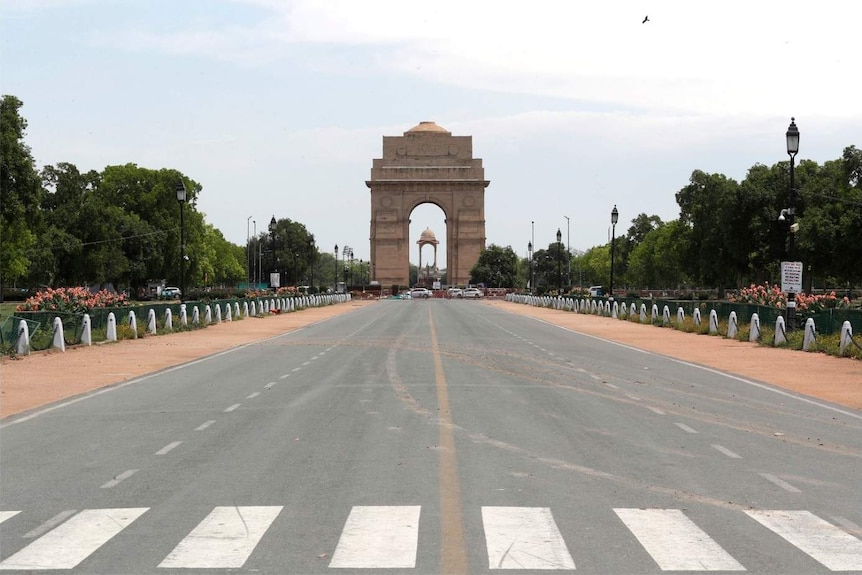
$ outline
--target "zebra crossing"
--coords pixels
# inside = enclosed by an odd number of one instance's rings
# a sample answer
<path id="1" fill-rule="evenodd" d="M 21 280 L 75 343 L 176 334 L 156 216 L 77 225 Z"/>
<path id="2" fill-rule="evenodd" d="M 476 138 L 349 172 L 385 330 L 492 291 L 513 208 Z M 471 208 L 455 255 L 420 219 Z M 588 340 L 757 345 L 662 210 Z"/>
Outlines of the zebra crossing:
<path id="1" fill-rule="evenodd" d="M 29 542 L 25 533 L 19 535 L 23 546 L 9 554 L 15 525 L 27 513 L 20 511 L 0 511 L 0 531 L 4 532 L 5 548 L 0 559 L 0 570 L 41 570 L 73 569 L 114 541 L 115 537 L 135 522 L 145 521 L 149 507 L 90 509 L 64 515 L 59 523 Z M 493 507 L 480 508 L 485 547 L 474 543 L 467 553 L 487 554 L 488 569 L 577 570 L 576 563 L 549 507 Z M 328 569 L 416 569 L 422 506 L 355 506 L 350 510 L 328 564 Z M 612 512 L 631 534 L 630 543 L 640 545 L 654 561 L 654 565 L 643 565 L 642 570 L 685 571 L 743 571 L 747 569 L 694 522 L 682 509 L 612 508 Z M 141 568 L 190 569 L 242 569 L 283 511 L 283 506 L 225 506 L 213 508 L 173 549 L 158 565 Z M 738 514 L 741 521 L 753 521 L 831 571 L 862 571 L 862 539 L 806 510 L 747 510 Z M 290 564 L 290 558 L 283 558 L 284 564 Z"/>

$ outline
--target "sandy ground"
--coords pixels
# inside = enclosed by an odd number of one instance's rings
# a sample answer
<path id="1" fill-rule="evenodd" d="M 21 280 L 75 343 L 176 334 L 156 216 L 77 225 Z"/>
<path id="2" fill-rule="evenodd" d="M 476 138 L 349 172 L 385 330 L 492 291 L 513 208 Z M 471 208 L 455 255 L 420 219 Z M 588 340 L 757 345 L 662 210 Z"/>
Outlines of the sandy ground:
<path id="1" fill-rule="evenodd" d="M 217 324 L 203 329 L 84 347 L 67 347 L 66 353 L 55 351 L 41 352 L 17 359 L 3 358 L 0 364 L 0 418 L 34 409 L 68 398 L 221 351 L 295 330 L 366 305 L 387 305 L 382 302 L 365 301 L 308 309 L 293 313 Z M 510 303 L 488 300 L 476 304 L 497 306 L 510 312 L 534 317 L 566 328 L 690 362 L 730 372 L 862 411 L 862 362 L 846 358 L 835 358 L 821 354 L 770 348 L 713 336 L 699 335 L 625 321 Z"/>

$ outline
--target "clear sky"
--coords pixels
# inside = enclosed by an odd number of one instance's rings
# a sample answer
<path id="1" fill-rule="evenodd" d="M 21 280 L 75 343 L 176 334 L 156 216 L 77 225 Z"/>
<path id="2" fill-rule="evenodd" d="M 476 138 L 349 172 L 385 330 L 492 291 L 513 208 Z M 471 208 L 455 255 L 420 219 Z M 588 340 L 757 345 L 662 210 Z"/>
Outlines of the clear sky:
<path id="1" fill-rule="evenodd" d="M 351 245 L 356 259 L 369 257 L 369 179 L 372 159 L 382 154 L 382 136 L 397 136 L 424 120 L 432 120 L 457 136 L 472 135 L 474 156 L 483 159 L 488 186 L 485 205 L 487 242 L 511 247 L 524 257 L 535 221 L 535 246 L 547 247 L 559 227 L 575 251 L 608 242 L 611 207 L 620 209 L 619 235 L 640 212 L 675 220 L 679 213 L 674 196 L 696 168 L 741 180 L 750 166 L 787 160 L 784 134 L 793 115 L 801 133 L 799 158 L 822 162 L 838 158 L 846 145 L 862 145 L 862 117 L 859 42 L 862 2 L 640 0 L 605 2 L 549 1 L 197 0 L 0 0 L 0 92 L 20 97 L 29 126 L 26 139 L 39 166 L 67 161 L 84 170 L 131 162 L 152 169 L 175 168 L 204 185 L 198 208 L 229 241 L 244 245 L 253 218 L 260 232 L 272 216 L 304 222 L 321 247 Z M 411 216 L 411 262 L 419 263 L 415 241 L 427 226 L 445 241 L 444 215 L 437 207 L 421 206 Z M 438 261 L 445 267 L 444 243 Z"/>

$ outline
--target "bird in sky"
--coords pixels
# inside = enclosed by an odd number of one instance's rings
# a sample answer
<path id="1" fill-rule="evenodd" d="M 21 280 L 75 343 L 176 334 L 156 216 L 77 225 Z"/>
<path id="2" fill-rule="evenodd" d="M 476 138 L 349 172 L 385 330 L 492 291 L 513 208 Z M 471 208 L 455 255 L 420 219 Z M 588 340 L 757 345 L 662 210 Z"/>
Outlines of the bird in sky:
<path id="1" fill-rule="evenodd" d="M 642 24 L 647 22 L 648 20 L 649 22 L 649 18 L 647 14 L 642 22 Z"/>

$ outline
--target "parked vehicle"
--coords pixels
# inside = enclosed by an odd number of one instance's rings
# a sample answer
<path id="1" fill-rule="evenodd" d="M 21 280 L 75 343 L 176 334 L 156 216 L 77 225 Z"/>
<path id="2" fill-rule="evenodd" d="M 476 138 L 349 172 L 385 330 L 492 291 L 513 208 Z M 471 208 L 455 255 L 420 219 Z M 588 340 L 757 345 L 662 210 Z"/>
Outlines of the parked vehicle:
<path id="1" fill-rule="evenodd" d="M 601 286 L 591 286 L 589 289 L 589 293 L 590 297 L 602 297 L 603 295 L 603 287 Z"/>
<path id="2" fill-rule="evenodd" d="M 460 288 L 452 287 L 447 290 L 447 293 L 448 297 L 453 298 L 462 298 L 463 296 L 463 290 Z"/>
<path id="3" fill-rule="evenodd" d="M 426 288 L 422 287 L 418 287 L 410 290 L 410 296 L 414 299 L 418 298 L 422 298 L 426 299 L 432 296 L 431 292 Z"/>
<path id="4" fill-rule="evenodd" d="M 467 288 L 463 290 L 462 294 L 464 298 L 473 299 L 478 299 L 482 298 L 484 294 L 477 288 Z"/>
<path id="5" fill-rule="evenodd" d="M 176 299 L 180 298 L 181 294 L 181 290 L 177 287 L 169 287 L 164 288 L 161 292 L 160 297 L 163 299 Z"/>

